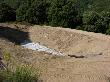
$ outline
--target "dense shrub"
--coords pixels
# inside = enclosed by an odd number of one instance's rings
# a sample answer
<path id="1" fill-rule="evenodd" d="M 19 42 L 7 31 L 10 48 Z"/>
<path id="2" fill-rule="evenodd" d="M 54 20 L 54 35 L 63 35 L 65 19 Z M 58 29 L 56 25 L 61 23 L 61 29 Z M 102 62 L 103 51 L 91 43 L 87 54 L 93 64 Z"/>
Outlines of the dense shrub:
<path id="1" fill-rule="evenodd" d="M 26 19 L 26 13 L 30 6 L 29 2 L 30 4 L 30 2 L 31 1 L 27 0 L 27 2 L 26 2 L 19 7 L 16 11 L 16 20 L 19 21 L 25 21 Z"/>
<path id="2" fill-rule="evenodd" d="M 110 24 L 110 2 L 107 0 L 72 0 L 1 0 L 0 3 L 0 22 L 10 21 L 14 21 L 15 19 L 18 21 L 24 22 L 28 22 L 34 24 L 47 24 L 53 26 L 59 26 L 84 30 L 93 32 L 109 34 Z M 15 8 L 16 10 L 16 14 L 14 10 Z M 4 3 L 1 2 L 6 2 Z M 14 9 L 12 9 L 13 7 Z M 11 5 L 12 4 L 14 5 Z"/>
<path id="3" fill-rule="evenodd" d="M 109 34 L 110 36 L 110 27 L 108 30 L 107 28 L 106 34 Z"/>
<path id="4" fill-rule="evenodd" d="M 35 1 L 31 0 L 29 1 L 28 1 L 24 4 L 22 5 L 18 8 L 16 14 L 17 12 L 16 18 L 17 16 L 17 21 L 24 21 L 35 24 L 42 24 L 47 20 L 46 17 L 47 19 L 46 10 L 46 2 L 42 0 L 33 0 Z"/>
<path id="5" fill-rule="evenodd" d="M 81 29 L 88 31 L 100 33 L 104 33 L 108 32 L 107 29 L 109 28 L 110 18 L 110 13 L 109 12 L 105 12 L 99 13 L 93 11 L 91 12 L 87 12 L 83 14 L 83 24 L 82 28 L 78 28 Z"/>
<path id="6" fill-rule="evenodd" d="M 83 23 L 87 25 L 94 25 L 96 21 L 100 18 L 97 12 L 91 11 L 89 12 L 87 12 L 83 13 Z"/>
<path id="7" fill-rule="evenodd" d="M 0 0 L 3 2 L 7 4 L 11 7 L 15 9 L 16 9 L 27 0 Z"/>
<path id="8" fill-rule="evenodd" d="M 43 23 L 47 20 L 46 17 L 47 17 L 46 12 L 46 2 L 45 2 L 42 0 L 35 0 L 31 5 L 27 11 L 26 14 L 26 21 L 30 23 L 39 24 L 45 24 Z"/>
<path id="9" fill-rule="evenodd" d="M 15 10 L 8 5 L 4 3 L 0 3 L 0 22 L 13 21 L 17 20 L 16 19 L 16 15 Z"/>
<path id="10" fill-rule="evenodd" d="M 55 26 L 59 26 L 68 27 L 72 28 L 80 24 L 80 18 L 78 16 L 78 12 L 75 8 L 75 5 L 73 1 L 69 0 L 53 0 L 51 3 L 51 5 L 48 12 L 48 20 L 50 25 Z"/>

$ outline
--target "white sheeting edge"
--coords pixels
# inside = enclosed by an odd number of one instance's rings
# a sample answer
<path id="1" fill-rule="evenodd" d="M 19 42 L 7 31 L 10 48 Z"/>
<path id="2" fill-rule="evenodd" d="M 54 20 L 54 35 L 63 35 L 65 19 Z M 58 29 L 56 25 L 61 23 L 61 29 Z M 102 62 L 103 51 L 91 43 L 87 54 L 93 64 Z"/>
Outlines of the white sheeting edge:
<path id="1" fill-rule="evenodd" d="M 49 53 L 53 55 L 62 55 L 63 57 L 63 54 L 59 52 L 56 51 L 56 50 L 48 48 L 48 47 L 41 45 L 38 43 L 30 42 L 26 41 L 28 42 L 24 41 L 26 42 L 21 43 L 21 46 L 25 47 L 24 48 L 40 51 L 38 52 L 43 51 L 45 51 L 43 52 Z"/>

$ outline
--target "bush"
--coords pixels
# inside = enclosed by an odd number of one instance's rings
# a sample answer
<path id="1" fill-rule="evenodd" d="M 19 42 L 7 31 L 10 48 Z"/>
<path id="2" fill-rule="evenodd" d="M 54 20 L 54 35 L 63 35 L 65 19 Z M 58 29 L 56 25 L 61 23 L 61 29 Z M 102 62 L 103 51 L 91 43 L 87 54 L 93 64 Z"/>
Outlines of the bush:
<path id="1" fill-rule="evenodd" d="M 82 27 L 83 29 L 82 30 L 91 32 L 95 32 L 96 31 L 96 27 L 93 25 L 83 25 Z"/>
<path id="2" fill-rule="evenodd" d="M 17 14 L 16 18 L 17 16 L 17 21 L 24 21 L 34 24 L 45 24 L 43 23 L 47 20 L 46 17 L 47 19 L 46 10 L 46 2 L 42 0 L 33 0 L 35 1 L 31 0 L 30 1 L 28 0 L 27 3 L 24 4 L 20 6 L 17 10 Z"/>
<path id="3" fill-rule="evenodd" d="M 69 0 L 53 0 L 51 3 L 50 8 L 49 6 L 48 16 L 48 20 L 50 25 L 55 26 L 59 26 L 68 27 L 72 28 L 77 26 L 79 24 L 80 26 L 80 22 L 78 21 L 80 21 L 78 17 L 78 12 L 75 8 L 75 5 L 73 1 Z"/>
<path id="4" fill-rule="evenodd" d="M 106 32 L 106 34 L 110 35 L 110 30 L 109 28 Z"/>
<path id="5" fill-rule="evenodd" d="M 27 2 L 21 5 L 16 11 L 16 20 L 19 21 L 25 21 L 26 19 L 26 13 L 30 6 L 29 2 L 27 0 Z"/>
<path id="6" fill-rule="evenodd" d="M 39 24 L 45 24 L 43 23 L 47 20 L 46 17 L 47 17 L 46 12 L 46 3 L 42 0 L 35 0 L 31 5 L 29 9 L 27 10 L 26 15 L 26 21 L 30 23 Z"/>
<path id="7" fill-rule="evenodd" d="M 16 14 L 13 8 L 12 8 L 8 5 L 4 3 L 0 3 L 0 22 L 13 21 L 17 20 L 16 19 Z"/>
<path id="8" fill-rule="evenodd" d="M 30 68 L 26 66 L 27 67 L 17 67 L 15 71 L 11 72 L 12 71 L 0 71 L 0 76 L 3 78 L 0 78 L 0 82 L 37 82 L 38 80 L 38 78 L 39 74 L 35 74 L 33 70 L 32 72 L 32 68 L 31 70 Z"/>
<path id="9" fill-rule="evenodd" d="M 83 15 L 83 23 L 87 25 L 94 25 L 95 23 L 99 18 L 99 14 L 97 12 L 91 11 L 89 12 L 85 12 Z"/>
<path id="10" fill-rule="evenodd" d="M 99 14 L 100 13 L 94 12 L 87 12 L 83 14 L 83 27 L 82 27 L 84 30 L 98 33 L 106 33 L 108 28 L 109 28 L 110 18 L 110 13 L 108 12 L 103 12 Z"/>

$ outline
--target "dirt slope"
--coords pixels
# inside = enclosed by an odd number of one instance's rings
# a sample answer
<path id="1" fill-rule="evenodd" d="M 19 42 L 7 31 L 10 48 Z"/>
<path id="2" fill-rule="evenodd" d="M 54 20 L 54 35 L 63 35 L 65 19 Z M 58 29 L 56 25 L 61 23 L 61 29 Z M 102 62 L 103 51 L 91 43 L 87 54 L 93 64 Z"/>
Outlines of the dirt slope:
<path id="1" fill-rule="evenodd" d="M 93 54 L 98 53 L 102 53 L 104 54 L 110 47 L 109 42 L 110 44 L 110 36 L 107 36 L 102 34 L 90 33 L 78 30 L 73 30 L 66 28 L 58 28 L 43 26 L 35 26 L 30 29 L 30 36 L 31 40 L 35 42 L 39 42 L 44 45 L 48 46 L 48 47 L 56 49 L 56 50 L 61 52 L 65 54 L 65 55 L 82 54 L 86 54 L 84 55 L 95 53 Z"/>
<path id="2" fill-rule="evenodd" d="M 78 30 L 74 30 L 62 28 L 56 28 L 44 26 L 34 26 L 33 28 L 32 26 L 29 32 L 30 32 L 30 36 L 31 40 L 35 42 L 39 42 L 42 44 L 55 49 L 62 52 L 66 55 L 71 55 L 75 54 L 76 55 L 80 54 L 86 56 L 87 58 L 78 59 L 76 58 L 71 58 L 67 57 L 63 59 L 55 60 L 50 60 L 49 63 L 45 62 L 42 62 L 43 67 L 47 69 L 42 70 L 44 71 L 43 72 L 42 78 L 44 82 L 110 82 L 110 45 L 110 36 L 105 35 L 101 34 L 86 32 Z M 98 53 L 102 53 L 102 55 L 95 55 Z"/>
<path id="3" fill-rule="evenodd" d="M 39 68 L 40 69 L 42 73 L 40 79 L 43 80 L 39 82 L 110 82 L 110 40 L 110 36 L 102 35 L 103 34 L 90 33 L 82 31 L 68 29 L 62 28 L 56 28 L 44 26 L 32 26 L 31 28 L 30 26 L 29 35 L 30 39 L 35 42 L 39 42 L 40 44 L 45 45 L 53 49 L 53 48 L 64 53 L 66 56 L 62 57 L 60 57 L 48 55 L 48 53 L 34 51 L 26 49 L 25 49 L 8 41 L 4 40 L 1 37 L 0 40 L 0 49 L 1 47 L 3 51 L 6 50 L 7 50 L 11 53 L 13 57 L 13 61 L 17 61 L 19 65 L 20 64 L 22 63 L 31 65 L 35 68 Z M 86 56 L 86 58 L 76 58 L 67 56 L 69 54 L 72 55 L 76 55 L 80 54 Z M 97 55 L 98 53 L 102 53 L 102 55 Z"/>

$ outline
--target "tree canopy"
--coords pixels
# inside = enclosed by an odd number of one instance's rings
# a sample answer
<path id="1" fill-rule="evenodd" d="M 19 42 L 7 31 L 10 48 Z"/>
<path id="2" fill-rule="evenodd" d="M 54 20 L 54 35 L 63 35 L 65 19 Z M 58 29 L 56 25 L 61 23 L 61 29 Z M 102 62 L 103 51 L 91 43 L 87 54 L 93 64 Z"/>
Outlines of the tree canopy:
<path id="1" fill-rule="evenodd" d="M 13 8 L 12 8 L 8 5 L 5 3 L 0 3 L 0 22 L 13 21 L 17 20 L 16 19 L 16 14 Z"/>
<path id="2" fill-rule="evenodd" d="M 0 22 L 11 21 L 21 21 L 19 22 L 25 21 L 34 24 L 45 24 L 53 26 L 59 26 L 71 28 L 75 29 L 79 29 L 88 31 L 101 33 L 110 34 L 110 1 L 108 0 L 0 0 Z"/>

